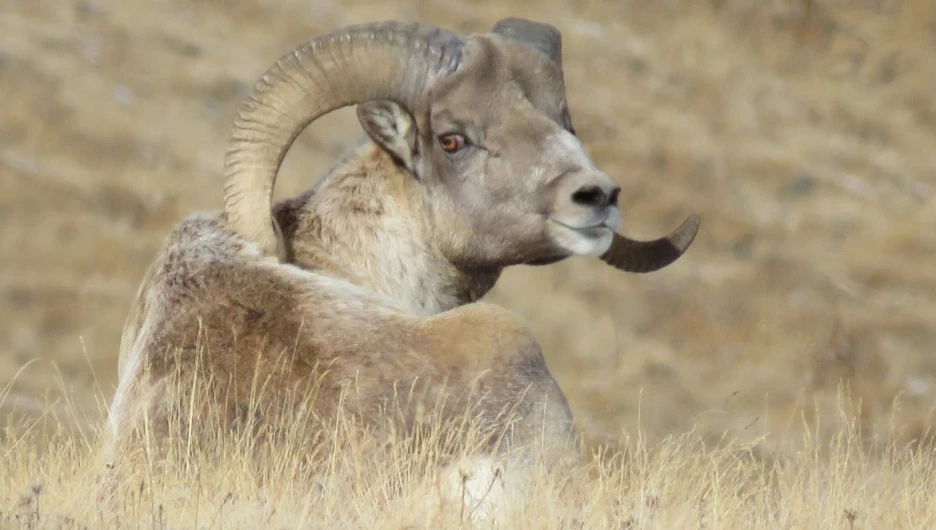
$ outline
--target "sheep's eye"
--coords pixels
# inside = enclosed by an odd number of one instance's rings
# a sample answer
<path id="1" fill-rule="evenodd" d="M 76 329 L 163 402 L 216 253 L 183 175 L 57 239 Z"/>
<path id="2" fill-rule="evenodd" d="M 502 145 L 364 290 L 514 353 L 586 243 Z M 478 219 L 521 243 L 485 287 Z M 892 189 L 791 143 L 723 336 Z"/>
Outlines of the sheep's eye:
<path id="1" fill-rule="evenodd" d="M 450 133 L 439 136 L 440 145 L 443 150 L 449 153 L 453 153 L 462 149 L 467 143 L 466 139 L 463 135 L 456 133 Z"/>

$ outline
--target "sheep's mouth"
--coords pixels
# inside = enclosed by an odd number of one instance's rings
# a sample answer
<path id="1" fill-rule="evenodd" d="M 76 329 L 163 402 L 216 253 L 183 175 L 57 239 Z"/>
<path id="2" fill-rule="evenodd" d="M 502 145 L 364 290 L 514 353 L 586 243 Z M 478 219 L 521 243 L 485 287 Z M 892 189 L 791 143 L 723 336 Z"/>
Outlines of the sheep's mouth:
<path id="1" fill-rule="evenodd" d="M 548 219 L 548 221 L 559 225 L 567 229 L 584 233 L 596 230 L 605 229 L 615 231 L 615 228 L 607 222 L 582 226 L 576 226 L 554 219 Z"/>
<path id="2" fill-rule="evenodd" d="M 548 219 L 548 221 L 566 230 L 572 231 L 587 237 L 600 237 L 609 231 L 614 232 L 612 228 L 605 223 L 595 224 L 583 226 L 576 226 L 553 219 Z"/>
<path id="3" fill-rule="evenodd" d="M 609 248 L 614 236 L 615 232 L 606 220 L 599 224 L 592 224 L 577 226 L 554 219 L 547 219 L 547 226 L 549 234 L 554 244 L 568 255 L 591 256 L 600 256 Z"/>
<path id="4" fill-rule="evenodd" d="M 547 221 L 558 225 L 566 229 L 578 232 L 586 236 L 593 235 L 598 237 L 605 235 L 603 230 L 609 230 L 615 232 L 620 228 L 621 222 L 621 211 L 615 206 L 591 210 L 579 211 L 572 215 L 560 215 L 554 214 L 547 217 Z"/>

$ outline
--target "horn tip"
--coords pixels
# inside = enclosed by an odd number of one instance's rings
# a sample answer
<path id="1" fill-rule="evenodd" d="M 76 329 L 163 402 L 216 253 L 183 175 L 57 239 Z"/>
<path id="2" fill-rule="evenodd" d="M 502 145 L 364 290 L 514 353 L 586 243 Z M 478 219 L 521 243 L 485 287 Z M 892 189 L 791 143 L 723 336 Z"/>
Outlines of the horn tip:
<path id="1" fill-rule="evenodd" d="M 681 253 L 685 252 L 694 240 L 698 232 L 700 225 L 700 218 L 697 214 L 692 214 L 684 220 L 684 222 L 667 238 L 673 246 L 677 248 Z"/>

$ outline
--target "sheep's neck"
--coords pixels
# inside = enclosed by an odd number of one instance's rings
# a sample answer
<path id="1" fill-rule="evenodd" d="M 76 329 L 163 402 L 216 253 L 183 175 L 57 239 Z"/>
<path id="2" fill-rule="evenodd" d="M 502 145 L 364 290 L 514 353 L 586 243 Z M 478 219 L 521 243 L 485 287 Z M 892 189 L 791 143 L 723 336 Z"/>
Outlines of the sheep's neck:
<path id="1" fill-rule="evenodd" d="M 400 172 L 386 154 L 371 144 L 364 147 L 336 169 L 314 190 L 276 206 L 276 214 L 288 244 L 291 262 L 305 268 L 320 270 L 387 295 L 416 314 L 435 314 L 478 299 L 494 286 L 501 270 L 464 271 L 449 262 L 432 242 L 422 207 L 419 188 L 410 175 Z"/>

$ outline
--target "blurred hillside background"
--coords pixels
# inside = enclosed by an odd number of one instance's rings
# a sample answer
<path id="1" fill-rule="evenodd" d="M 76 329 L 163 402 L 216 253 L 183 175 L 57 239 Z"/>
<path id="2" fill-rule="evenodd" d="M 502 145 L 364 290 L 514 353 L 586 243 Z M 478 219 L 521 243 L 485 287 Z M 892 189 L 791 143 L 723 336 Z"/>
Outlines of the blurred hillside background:
<path id="1" fill-rule="evenodd" d="M 636 238 L 659 237 L 692 212 L 702 215 L 702 229 L 692 249 L 673 266 L 650 275 L 624 275 L 592 259 L 576 258 L 550 267 L 511 269 L 488 298 L 524 314 L 545 348 L 547 359 L 592 442 L 611 441 L 641 428 L 652 438 L 695 429 L 707 436 L 765 437 L 765 447 L 775 449 L 804 434 L 804 419 L 836 417 L 840 383 L 847 383 L 867 437 L 897 429 L 902 441 L 912 441 L 933 423 L 936 391 L 936 3 L 931 0 L 670 0 L 660 1 L 400 0 L 0 0 L 0 391 L 11 382 L 0 415 L 53 413 L 78 429 L 98 424 L 115 387 L 118 345 L 124 319 L 146 267 L 175 223 L 191 212 L 221 208 L 221 161 L 235 110 L 255 80 L 274 60 L 303 40 L 347 24 L 392 18 L 428 22 L 462 32 L 486 32 L 499 17 L 520 16 L 552 23 L 562 31 L 568 95 L 575 127 L 598 165 L 623 184 L 624 233 Z M 347 148 L 363 138 L 351 108 L 317 121 L 292 147 L 279 181 L 279 199 L 310 187 Z"/>

